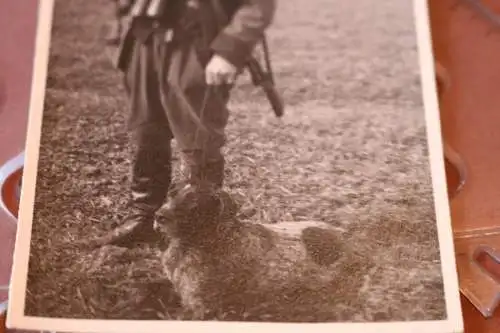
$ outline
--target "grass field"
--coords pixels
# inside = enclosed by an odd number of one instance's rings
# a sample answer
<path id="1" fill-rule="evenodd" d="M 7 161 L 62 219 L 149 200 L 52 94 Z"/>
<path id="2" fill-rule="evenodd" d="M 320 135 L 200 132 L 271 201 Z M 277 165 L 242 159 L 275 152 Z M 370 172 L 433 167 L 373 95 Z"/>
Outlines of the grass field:
<path id="1" fill-rule="evenodd" d="M 426 133 L 411 1 L 282 0 L 269 37 L 277 82 L 287 104 L 287 115 L 282 119 L 275 119 L 263 95 L 243 76 L 232 98 L 227 150 L 228 165 L 227 186 L 241 200 L 249 222 L 273 223 L 285 220 L 319 220 L 330 223 L 346 234 L 350 246 L 363 248 L 377 263 L 361 293 L 366 309 L 354 309 L 346 321 L 355 320 L 363 310 L 366 320 L 428 320 L 445 318 L 445 310 L 427 150 Z M 126 129 L 127 103 L 119 74 L 111 64 L 102 39 L 112 9 L 106 0 L 58 0 L 56 4 L 41 145 L 28 286 L 26 315 L 77 318 L 183 318 L 183 313 L 169 290 L 162 289 L 157 248 L 144 248 L 133 250 L 114 249 L 110 252 L 80 253 L 74 246 L 74 241 L 100 234 L 114 227 L 126 213 L 124 207 L 128 189 L 129 147 Z"/>

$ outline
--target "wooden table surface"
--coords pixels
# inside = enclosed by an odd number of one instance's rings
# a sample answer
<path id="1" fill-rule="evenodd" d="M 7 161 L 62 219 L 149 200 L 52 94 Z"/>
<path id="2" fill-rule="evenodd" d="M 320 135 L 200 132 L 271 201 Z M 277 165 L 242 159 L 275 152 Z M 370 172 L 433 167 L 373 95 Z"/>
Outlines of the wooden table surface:
<path id="1" fill-rule="evenodd" d="M 464 333 L 500 333 L 500 311 L 497 311 L 494 317 L 490 319 L 486 319 L 474 308 L 470 302 L 463 297 L 462 297 L 462 308 L 465 328 Z"/>
<path id="2" fill-rule="evenodd" d="M 37 0 L 1 0 L 0 5 L 0 33 L 1 41 L 0 64 L 0 122 L 0 166 L 18 155 L 24 150 L 31 84 L 31 80 L 37 16 Z M 16 229 L 16 221 L 0 209 L 0 286 L 8 285 L 10 276 Z M 6 291 L 0 291 L 0 302 L 7 300 L 8 295 Z"/>
<path id="3" fill-rule="evenodd" d="M 452 146 L 464 159 L 468 169 L 466 183 L 459 195 L 451 200 L 451 213 L 454 232 L 461 232 L 478 228 L 492 228 L 499 227 L 500 183 L 497 176 L 500 159 L 498 152 L 498 145 L 500 141 L 500 132 L 497 127 L 500 122 L 500 95 L 498 91 L 500 78 L 500 33 L 490 34 L 493 25 L 466 6 L 466 0 L 428 0 L 433 41 L 434 55 L 437 61 L 447 69 L 451 83 L 448 91 L 444 93 L 441 104 L 441 115 L 444 140 Z M 500 333 L 500 308 L 496 313 L 494 318 L 487 320 L 473 307 L 469 301 L 462 297 L 465 333 Z M 500 0 L 482 0 L 482 2 L 500 14 Z M 500 32 L 500 26 L 493 28 Z M 453 7 L 459 3 L 463 6 Z"/>
<path id="4" fill-rule="evenodd" d="M 24 149 L 28 106 L 30 90 L 36 21 L 36 12 L 37 0 L 5 0 L 0 2 L 0 28 L 2 43 L 2 52 L 0 52 L 0 82 L 0 89 L 5 89 L 6 93 L 0 92 L 0 102 L 6 96 L 6 100 L 0 112 L 0 165 L 14 157 Z M 11 256 L 13 249 L 16 226 L 7 214 L 0 210 L 0 248 L 2 255 L 0 259 L 0 285 L 7 284 L 10 276 Z M 465 333 L 495 333 L 500 332 L 500 311 L 497 311 L 495 318 L 488 320 L 484 319 L 463 296 L 462 301 L 465 324 Z M 430 0 L 433 20 L 441 20 L 452 0 Z M 0 292 L 0 300 L 5 300 L 7 296 L 5 292 Z M 446 34 L 441 34 L 440 38 L 446 38 Z"/>

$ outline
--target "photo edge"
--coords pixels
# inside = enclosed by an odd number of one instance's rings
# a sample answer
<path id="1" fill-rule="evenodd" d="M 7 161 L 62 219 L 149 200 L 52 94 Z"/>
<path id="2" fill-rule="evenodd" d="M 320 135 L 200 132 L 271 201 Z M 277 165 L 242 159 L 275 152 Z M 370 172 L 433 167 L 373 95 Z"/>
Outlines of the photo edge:
<path id="1" fill-rule="evenodd" d="M 446 175 L 444 165 L 444 154 L 441 124 L 439 114 L 440 110 L 435 79 L 435 61 L 432 43 L 432 37 L 428 1 L 414 0 L 414 9 L 420 71 L 421 86 L 426 122 L 426 127 L 429 156 L 429 163 L 432 182 L 438 240 L 446 306 L 448 320 L 455 325 L 454 331 L 460 332 L 464 330 L 455 253 L 450 205 L 447 193 Z"/>
<path id="2" fill-rule="evenodd" d="M 317 333 L 325 333 L 337 330 L 343 333 L 378 333 L 382 331 L 386 333 L 416 332 L 437 333 L 462 333 L 462 329 L 450 320 L 434 321 L 381 322 L 354 322 L 310 323 L 235 322 L 213 321 L 184 321 L 132 320 L 109 320 L 54 318 L 50 318 L 23 316 L 18 316 L 12 323 L 15 329 L 32 330 L 47 332 L 69 333 L 73 332 L 88 333 L 135 333 L 139 332 L 148 333 L 155 333 L 161 330 L 170 329 L 174 331 L 181 330 L 185 333 L 204 333 L 213 331 L 219 333 L 232 333 L 236 329 L 244 329 L 249 333 L 260 333 L 264 329 L 277 329 L 285 333 L 299 333 L 308 328 L 312 325 Z"/>
<path id="3" fill-rule="evenodd" d="M 283 331 L 294 332 L 309 324 L 245 322 L 235 324 L 226 322 L 208 323 L 204 322 L 121 320 L 65 319 L 26 316 L 24 312 L 31 238 L 32 218 L 36 187 L 38 156 L 46 90 L 47 68 L 50 52 L 54 0 L 38 0 L 38 20 L 36 34 L 33 74 L 33 80 L 31 85 L 28 128 L 23 184 L 30 184 L 29 187 L 23 187 L 21 196 L 22 200 L 19 209 L 18 231 L 16 236 L 13 267 L 11 276 L 11 288 L 9 292 L 9 306 L 7 318 L 7 327 L 13 329 L 53 330 L 60 331 L 58 323 L 62 323 L 65 332 L 77 329 L 81 332 L 132 332 L 141 325 L 149 325 L 140 329 L 145 332 L 156 332 L 159 326 L 200 326 L 186 331 L 193 332 L 206 332 L 208 325 L 223 333 L 217 326 L 227 326 L 229 332 L 230 326 L 249 326 L 257 332 L 266 326 L 294 326 L 288 330 L 283 327 Z M 448 333 L 463 332 L 463 323 L 461 311 L 450 215 L 445 183 L 444 162 L 442 155 L 442 142 L 439 120 L 435 123 L 438 108 L 434 79 L 433 54 L 430 41 L 428 15 L 428 5 L 426 1 L 414 0 L 416 35 L 418 46 L 419 64 L 429 150 L 429 164 L 432 177 L 433 193 L 442 272 L 447 314 L 447 318 L 439 321 L 414 322 L 400 323 L 396 322 L 380 323 L 321 323 L 312 325 L 326 326 L 325 331 L 335 327 L 342 328 L 351 333 L 364 333 L 375 332 L 383 327 L 386 333 L 395 332 L 402 327 L 411 331 L 424 328 L 428 333 Z M 100 326 L 106 330 L 96 329 Z M 85 325 L 90 328 L 81 329 Z M 370 327 L 376 328 L 371 332 Z"/>
<path id="4" fill-rule="evenodd" d="M 8 308 L 6 322 L 7 327 L 16 326 L 21 323 L 24 317 L 25 297 L 29 263 L 33 207 L 35 196 L 38 167 L 38 158 L 46 91 L 46 85 L 51 39 L 52 20 L 54 0 L 36 0 L 37 12 L 36 16 L 37 20 L 34 42 L 34 49 L 32 71 L 32 77 L 29 96 L 28 119 L 27 131 L 24 155 L 24 161 L 20 202 L 17 221 L 17 225 L 8 298 Z"/>

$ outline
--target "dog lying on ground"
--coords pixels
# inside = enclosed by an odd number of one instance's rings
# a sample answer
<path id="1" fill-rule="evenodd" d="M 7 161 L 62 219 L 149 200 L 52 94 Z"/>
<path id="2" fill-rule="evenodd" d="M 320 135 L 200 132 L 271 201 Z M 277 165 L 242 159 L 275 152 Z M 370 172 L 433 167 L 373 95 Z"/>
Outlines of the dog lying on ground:
<path id="1" fill-rule="evenodd" d="M 164 272 L 170 280 L 184 307 L 191 312 L 194 320 L 222 319 L 227 320 L 305 322 L 335 321 L 346 316 L 344 312 L 349 312 L 349 317 L 354 318 L 352 312 L 359 300 L 358 294 L 367 271 L 371 266 L 364 258 L 344 246 L 343 241 L 337 230 L 325 223 L 315 222 L 295 222 L 264 225 L 245 223 L 231 216 L 219 216 L 222 207 L 230 201 L 223 193 L 213 192 L 201 200 L 190 187 L 186 187 L 178 195 L 186 206 L 184 214 L 177 216 L 168 216 L 166 208 L 159 209 L 156 218 L 157 228 L 168 237 L 168 246 L 162 256 L 162 265 Z"/>

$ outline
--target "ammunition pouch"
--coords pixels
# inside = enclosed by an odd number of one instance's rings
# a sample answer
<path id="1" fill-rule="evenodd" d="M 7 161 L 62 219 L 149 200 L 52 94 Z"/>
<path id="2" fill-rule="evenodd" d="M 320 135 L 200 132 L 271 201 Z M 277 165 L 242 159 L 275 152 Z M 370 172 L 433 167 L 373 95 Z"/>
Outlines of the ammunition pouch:
<path id="1" fill-rule="evenodd" d="M 140 11 L 133 11 L 129 12 L 129 27 L 126 34 L 122 40 L 116 61 L 116 66 L 119 70 L 124 71 L 128 68 L 128 65 L 133 48 L 136 43 L 145 44 L 149 42 L 153 34 L 164 33 L 171 29 L 173 40 L 169 41 L 174 44 L 181 44 L 185 42 L 195 43 L 202 63 L 207 62 L 211 55 L 211 51 L 209 45 L 202 45 L 210 42 L 199 37 L 204 35 L 202 24 L 200 17 L 199 8 L 193 8 L 185 5 L 184 0 L 183 2 L 164 0 L 159 0 L 164 2 L 160 9 L 148 12 L 147 6 Z M 236 9 L 240 1 L 231 1 Z M 154 12 L 154 15 L 150 14 Z"/>
<path id="2" fill-rule="evenodd" d="M 154 32 L 159 30 L 161 28 L 158 24 L 158 19 L 144 16 L 139 16 L 137 17 L 133 17 L 131 22 L 130 31 L 134 39 L 138 42 L 142 44 L 147 43 L 150 38 Z"/>

